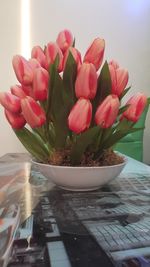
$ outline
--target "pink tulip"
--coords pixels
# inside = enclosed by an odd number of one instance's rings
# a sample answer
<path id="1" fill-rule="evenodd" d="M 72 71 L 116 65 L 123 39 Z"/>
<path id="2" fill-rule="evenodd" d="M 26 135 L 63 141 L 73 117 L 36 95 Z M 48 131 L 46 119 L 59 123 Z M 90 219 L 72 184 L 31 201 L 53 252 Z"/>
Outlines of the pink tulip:
<path id="1" fill-rule="evenodd" d="M 117 61 L 113 60 L 112 59 L 109 63 L 109 65 L 113 66 L 115 69 L 119 68 L 119 65 Z"/>
<path id="2" fill-rule="evenodd" d="M 46 58 L 48 66 L 53 63 L 54 63 L 55 60 L 57 55 L 59 56 L 59 62 L 58 71 L 60 72 L 62 71 L 62 67 L 63 55 L 61 50 L 57 44 L 58 43 L 56 43 L 51 42 L 47 44 L 45 51 Z"/>
<path id="3" fill-rule="evenodd" d="M 77 98 L 84 97 L 82 98 L 92 99 L 95 97 L 97 88 L 97 75 L 96 70 L 93 64 L 89 63 L 83 63 L 83 65 L 81 66 L 77 75 L 77 78 L 75 84 L 75 90 L 76 96 Z"/>
<path id="4" fill-rule="evenodd" d="M 80 98 L 73 107 L 69 115 L 68 120 L 69 129 L 78 134 L 84 131 L 89 128 L 91 122 L 92 114 L 92 106 L 89 100 L 82 98 Z"/>
<path id="5" fill-rule="evenodd" d="M 99 124 L 101 128 L 108 128 L 112 126 L 116 119 L 119 109 L 120 103 L 118 97 L 115 95 L 108 95 L 99 106 L 97 109 L 95 116 L 95 121 L 98 126 Z"/>
<path id="6" fill-rule="evenodd" d="M 20 112 L 21 108 L 20 100 L 17 96 L 13 95 L 9 92 L 0 92 L 0 103 L 3 107 L 11 112 L 16 113 Z"/>
<path id="7" fill-rule="evenodd" d="M 5 115 L 8 121 L 12 127 L 12 128 L 16 129 L 20 129 L 23 128 L 26 123 L 26 122 L 23 116 L 21 115 L 23 114 L 19 114 L 13 113 L 5 109 Z"/>
<path id="8" fill-rule="evenodd" d="M 33 77 L 33 70 L 29 63 L 24 57 L 17 55 L 15 57 L 14 55 L 12 62 L 15 73 L 17 78 L 20 83 L 26 85 L 30 85 L 32 83 Z"/>
<path id="9" fill-rule="evenodd" d="M 68 30 L 64 30 L 59 33 L 56 41 L 58 45 L 62 51 L 64 53 L 68 48 L 68 47 L 72 46 L 73 42 L 73 38 L 72 33 Z"/>
<path id="10" fill-rule="evenodd" d="M 102 63 L 103 57 L 104 55 L 105 43 L 104 39 L 96 38 L 90 46 L 87 51 L 84 57 L 84 60 L 82 61 L 89 63 L 93 63 L 91 64 L 95 65 L 96 70 L 98 70 L 100 67 Z"/>
<path id="11" fill-rule="evenodd" d="M 33 87 L 31 86 L 26 86 L 22 85 L 22 89 L 27 96 L 32 96 L 30 97 L 34 98 L 33 93 Z"/>
<path id="12" fill-rule="evenodd" d="M 21 100 L 21 103 L 22 113 L 26 121 L 30 126 L 32 128 L 40 127 L 41 126 L 45 123 L 46 119 L 45 113 L 41 107 L 34 99 L 29 96 L 27 96 L 27 97 Z"/>
<path id="13" fill-rule="evenodd" d="M 81 65 L 81 55 L 79 51 L 75 48 L 73 47 L 69 47 L 69 50 L 68 48 L 64 55 L 63 62 L 63 69 L 64 71 L 65 67 L 69 54 L 69 52 L 71 53 L 77 65 L 78 70 L 79 69 Z"/>
<path id="14" fill-rule="evenodd" d="M 48 71 L 41 67 L 42 68 L 38 68 L 34 71 L 33 84 L 33 92 L 34 98 L 35 100 L 39 100 L 42 101 L 47 99 L 48 86 L 49 80 L 49 75 Z"/>
<path id="15" fill-rule="evenodd" d="M 22 86 L 20 85 L 14 85 L 13 87 L 12 85 L 10 89 L 12 94 L 20 98 L 23 98 L 27 96 L 22 88 Z"/>
<path id="16" fill-rule="evenodd" d="M 27 96 L 32 96 L 30 97 L 34 98 L 33 92 L 33 88 L 32 86 L 16 85 L 14 87 L 13 85 L 10 89 L 12 94 L 20 98 L 23 98 Z"/>
<path id="17" fill-rule="evenodd" d="M 118 97 L 121 96 L 121 95 L 126 87 L 129 78 L 128 71 L 119 67 L 117 68 L 113 67 L 115 66 L 111 64 L 110 66 L 109 64 L 109 68 L 111 80 L 112 87 L 111 90 L 112 94 L 116 94 Z"/>
<path id="18" fill-rule="evenodd" d="M 34 46 L 32 49 L 31 53 L 31 57 L 35 59 L 37 59 L 37 60 L 40 64 L 42 67 L 47 69 L 48 66 L 47 65 L 46 57 L 43 50 L 40 46 Z"/>
<path id="19" fill-rule="evenodd" d="M 137 94 L 133 96 L 128 100 L 126 104 L 129 105 L 130 105 L 126 111 L 122 114 L 122 118 L 125 118 L 130 121 L 137 122 L 139 119 L 144 110 L 145 107 L 147 103 L 147 99 L 145 95 L 141 93 L 137 93 Z"/>
<path id="20" fill-rule="evenodd" d="M 33 71 L 33 73 L 35 69 L 41 67 L 40 63 L 34 58 L 30 58 L 32 59 L 28 59 L 30 60 L 28 61 Z"/>

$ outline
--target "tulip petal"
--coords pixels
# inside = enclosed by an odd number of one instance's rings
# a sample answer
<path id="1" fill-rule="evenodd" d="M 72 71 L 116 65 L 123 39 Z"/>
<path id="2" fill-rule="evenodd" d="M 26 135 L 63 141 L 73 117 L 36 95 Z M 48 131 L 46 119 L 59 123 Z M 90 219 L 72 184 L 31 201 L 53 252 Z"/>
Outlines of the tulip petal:
<path id="1" fill-rule="evenodd" d="M 67 59 L 68 61 L 69 53 L 71 53 L 77 65 L 77 67 L 78 71 L 81 65 L 81 55 L 79 51 L 75 48 L 73 47 L 69 47 L 69 50 L 68 48 L 64 55 L 62 66 L 62 69 L 65 70 Z"/>
<path id="2" fill-rule="evenodd" d="M 109 65 L 114 67 L 115 69 L 119 68 L 119 65 L 117 61 L 113 60 L 112 59 L 109 63 Z"/>
<path id="3" fill-rule="evenodd" d="M 20 112 L 21 108 L 20 100 L 19 97 L 18 97 L 14 95 L 9 92 L 0 92 L 0 103 L 3 107 L 11 112 L 16 113 Z"/>
<path id="4" fill-rule="evenodd" d="M 128 75 L 128 71 L 124 69 L 120 68 L 117 68 L 116 72 L 117 82 L 117 95 L 120 96 L 124 90 L 128 82 L 129 77 Z"/>
<path id="5" fill-rule="evenodd" d="M 128 109 L 122 114 L 122 118 L 124 118 L 124 117 L 130 121 L 137 122 L 139 119 L 144 110 L 145 107 L 147 103 L 147 99 L 145 95 L 141 93 L 137 93 L 137 94 L 133 96 L 127 101 L 126 105 L 129 105 Z"/>
<path id="6" fill-rule="evenodd" d="M 23 116 L 21 115 L 23 114 L 19 114 L 13 113 L 5 109 L 5 115 L 8 121 L 12 127 L 12 128 L 16 129 L 20 129 L 23 128 L 26 123 L 26 122 Z"/>
<path id="7" fill-rule="evenodd" d="M 46 119 L 45 113 L 44 112 L 40 105 L 32 98 L 29 96 L 28 96 L 20 101 L 22 102 L 21 103 L 22 113 L 24 117 L 27 122 L 31 127 L 32 128 L 40 127 L 41 126 L 45 123 Z"/>
<path id="8" fill-rule="evenodd" d="M 34 71 L 33 84 L 33 91 L 34 99 L 37 100 L 43 101 L 47 99 L 48 89 L 49 78 L 49 74 L 48 71 L 41 67 L 39 68 L 38 68 Z"/>
<path id="9" fill-rule="evenodd" d="M 95 116 L 95 120 L 96 124 L 101 126 L 103 128 L 108 128 L 112 126 L 115 121 L 118 114 L 120 103 L 118 97 L 115 95 L 108 95 L 99 106 L 97 109 Z"/>
<path id="10" fill-rule="evenodd" d="M 64 30 L 59 33 L 56 41 L 58 45 L 62 51 L 64 53 L 68 48 L 68 47 L 72 46 L 73 42 L 73 38 L 72 33 L 68 30 L 66 29 Z"/>
<path id="11" fill-rule="evenodd" d="M 15 55 L 17 56 L 14 56 L 12 62 L 15 73 L 17 78 L 20 83 L 26 85 L 30 85 L 32 83 L 33 77 L 33 70 L 28 61 L 23 57 L 19 55 Z"/>
<path id="12" fill-rule="evenodd" d="M 12 85 L 10 89 L 12 94 L 20 98 L 23 98 L 27 96 L 22 88 L 22 86 L 18 85 L 14 85 L 13 87 Z"/>
<path id="13" fill-rule="evenodd" d="M 77 99 L 78 98 L 83 97 L 83 98 L 92 99 L 95 97 L 97 88 L 97 75 L 96 70 L 93 64 L 89 63 L 83 63 L 79 70 L 75 84 L 75 90 Z"/>
<path id="14" fill-rule="evenodd" d="M 59 58 L 59 62 L 58 69 L 60 73 L 62 70 L 62 66 L 63 56 L 62 52 L 57 44 L 58 43 L 49 42 L 46 47 L 45 52 L 47 62 L 48 66 L 51 64 L 53 64 L 55 60 L 57 55 L 58 55 Z"/>
<path id="15" fill-rule="evenodd" d="M 46 68 L 46 70 L 48 66 L 47 65 L 46 57 L 44 53 L 44 52 L 40 46 L 34 46 L 32 49 L 31 53 L 31 57 L 35 59 L 40 63 L 41 67 Z"/>
<path id="16" fill-rule="evenodd" d="M 109 69 L 111 78 L 111 82 L 112 88 L 111 87 L 112 94 L 116 94 L 119 98 L 123 93 L 123 92 L 125 89 L 128 82 L 129 77 L 128 72 L 128 71 L 124 69 L 119 67 L 117 64 L 118 63 L 111 62 L 113 63 L 109 63 Z"/>
<path id="17" fill-rule="evenodd" d="M 73 107 L 69 115 L 68 120 L 69 129 L 78 134 L 84 131 L 89 128 L 91 122 L 92 114 L 92 106 L 89 100 L 82 98 L 80 98 Z"/>
<path id="18" fill-rule="evenodd" d="M 83 62 L 92 63 L 95 67 L 97 71 L 100 67 L 102 63 L 103 57 L 104 55 L 105 43 L 104 39 L 96 38 L 92 43 L 88 49 L 84 57 L 84 58 Z"/>

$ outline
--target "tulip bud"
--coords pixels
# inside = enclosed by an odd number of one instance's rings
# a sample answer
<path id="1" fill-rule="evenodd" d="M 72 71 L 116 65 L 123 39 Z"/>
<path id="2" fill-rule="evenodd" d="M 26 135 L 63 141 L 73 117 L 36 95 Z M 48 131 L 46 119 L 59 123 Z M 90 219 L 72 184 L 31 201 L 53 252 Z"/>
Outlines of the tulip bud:
<path id="1" fill-rule="evenodd" d="M 84 97 L 82 98 L 92 99 L 95 97 L 97 88 L 97 75 L 96 70 L 94 65 L 90 63 L 83 63 L 83 64 L 80 68 L 78 73 L 77 76 L 75 84 L 75 90 L 76 96 L 77 98 Z"/>
<path id="2" fill-rule="evenodd" d="M 49 75 L 48 71 L 41 67 L 42 68 L 38 68 L 34 71 L 33 84 L 33 92 L 34 98 L 35 100 L 39 100 L 42 101 L 47 99 L 48 86 L 49 80 Z"/>
<path id="3" fill-rule="evenodd" d="M 33 71 L 33 73 L 35 69 L 41 67 L 40 63 L 34 58 L 30 58 L 32 59 L 28 59 L 30 60 L 28 61 Z"/>
<path id="4" fill-rule="evenodd" d="M 95 122 L 98 126 L 99 124 L 101 128 L 108 128 L 112 126 L 115 121 L 118 114 L 120 103 L 118 97 L 115 95 L 108 95 L 99 106 L 97 109 L 95 116 Z"/>
<path id="5" fill-rule="evenodd" d="M 12 62 L 15 73 L 18 80 L 21 84 L 26 85 L 30 85 L 32 83 L 33 77 L 33 70 L 29 63 L 24 57 L 17 55 L 15 57 L 14 55 Z"/>
<path id="6" fill-rule="evenodd" d="M 12 127 L 12 128 L 16 129 L 20 129 L 23 128 L 26 123 L 26 122 L 23 116 L 21 115 L 23 114 L 19 114 L 13 113 L 5 109 L 5 115 L 8 121 Z"/>
<path id="7" fill-rule="evenodd" d="M 97 71 L 100 67 L 102 63 L 103 57 L 104 55 L 105 43 L 104 39 L 96 38 L 90 46 L 87 51 L 84 57 L 84 62 L 91 63 L 92 63 L 95 67 Z"/>
<path id="8" fill-rule="evenodd" d="M 129 106 L 126 111 L 122 114 L 122 118 L 124 118 L 124 117 L 128 120 L 130 121 L 137 122 L 139 119 L 144 110 L 145 107 L 147 103 L 147 99 L 145 95 L 141 93 L 137 93 L 137 94 L 133 96 L 127 101 L 126 105 L 130 105 Z"/>
<path id="9" fill-rule="evenodd" d="M 46 57 L 44 53 L 44 52 L 40 46 L 34 46 L 32 49 L 31 53 L 31 57 L 35 59 L 39 62 L 42 67 L 47 69 L 48 66 L 47 65 Z"/>
<path id="10" fill-rule="evenodd" d="M 69 129 L 78 134 L 84 131 L 89 128 L 91 122 L 92 114 L 92 106 L 89 100 L 82 98 L 80 98 L 73 107 L 69 115 L 68 119 L 68 123 Z"/>
<path id="11" fill-rule="evenodd" d="M 72 46 L 73 42 L 73 38 L 72 33 L 68 30 L 64 30 L 59 33 L 56 41 L 58 45 L 62 51 L 64 53 L 68 48 L 68 47 Z"/>
<path id="12" fill-rule="evenodd" d="M 112 66 L 116 69 L 119 68 L 119 65 L 117 61 L 113 60 L 112 59 L 109 63 L 109 67 L 111 65 Z"/>
<path id="13" fill-rule="evenodd" d="M 21 103 L 22 113 L 26 121 L 30 126 L 32 128 L 40 127 L 41 126 L 45 123 L 46 119 L 45 113 L 41 107 L 34 99 L 29 96 L 27 96 L 27 97 L 21 100 Z"/>
<path id="14" fill-rule="evenodd" d="M 20 112 L 21 109 L 20 100 L 17 96 L 13 95 L 9 92 L 0 92 L 0 103 L 3 107 L 11 112 L 16 113 Z"/>
<path id="15" fill-rule="evenodd" d="M 33 87 L 31 86 L 26 86 L 22 85 L 22 89 L 27 96 L 32 96 L 30 97 L 34 98 L 33 93 Z"/>
<path id="16" fill-rule="evenodd" d="M 64 55 L 63 62 L 63 69 L 64 71 L 65 67 L 69 54 L 70 51 L 77 65 L 78 70 L 79 69 L 81 65 L 81 55 L 79 51 L 75 48 L 73 47 L 69 47 L 69 50 L 68 48 Z"/>
<path id="17" fill-rule="evenodd" d="M 121 96 L 121 95 L 126 87 L 129 78 L 128 71 L 124 69 L 117 67 L 119 68 L 115 68 L 112 64 L 110 65 L 109 66 L 109 70 L 111 79 L 111 83 L 112 85 L 111 90 L 112 94 L 116 94 L 118 97 Z"/>
<path id="18" fill-rule="evenodd" d="M 59 47 L 56 43 L 51 42 L 47 44 L 45 51 L 46 58 L 48 66 L 53 63 L 54 63 L 55 60 L 57 55 L 59 56 L 59 62 L 58 71 L 61 72 L 62 70 L 62 64 L 63 56 L 62 52 Z"/>
<path id="19" fill-rule="evenodd" d="M 14 85 L 13 87 L 12 85 L 10 89 L 12 94 L 20 98 L 23 98 L 27 96 L 24 91 L 23 92 L 22 86 L 18 85 Z"/>

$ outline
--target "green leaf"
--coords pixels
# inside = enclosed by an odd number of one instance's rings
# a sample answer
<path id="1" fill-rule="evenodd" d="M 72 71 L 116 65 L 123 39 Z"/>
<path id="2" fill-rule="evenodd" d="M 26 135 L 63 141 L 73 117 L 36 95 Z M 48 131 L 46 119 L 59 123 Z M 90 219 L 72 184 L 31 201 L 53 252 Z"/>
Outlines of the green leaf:
<path id="1" fill-rule="evenodd" d="M 122 131 L 126 130 L 124 131 L 127 131 L 132 128 L 135 123 L 132 122 L 127 120 L 127 119 L 124 118 L 123 120 L 119 121 L 117 125 L 116 126 L 116 131 L 120 130 Z"/>
<path id="2" fill-rule="evenodd" d="M 60 123 L 55 124 L 55 131 L 56 135 L 55 142 L 55 146 L 56 150 L 58 148 L 65 148 L 66 144 L 66 141 L 68 133 L 68 128 L 63 123 L 64 118 L 62 116 L 62 121 L 61 119 Z"/>
<path id="3" fill-rule="evenodd" d="M 49 124 L 49 120 L 52 119 L 54 125 L 55 131 L 55 148 L 63 148 L 65 145 L 66 139 L 69 132 L 69 130 L 67 124 L 67 120 L 70 110 L 74 104 L 75 102 L 75 96 L 74 85 L 76 77 L 76 72 L 77 68 L 76 63 L 71 53 L 70 52 L 66 63 L 66 64 L 63 76 L 63 81 L 59 74 L 57 70 L 58 61 L 56 57 L 55 63 L 50 66 L 50 81 L 49 86 L 48 101 L 47 120 L 47 124 Z M 49 129 L 48 125 L 46 129 Z"/>
<path id="4" fill-rule="evenodd" d="M 49 133 L 50 143 L 53 147 L 55 143 L 55 136 L 56 138 L 55 130 L 54 126 L 52 122 L 50 122 L 49 125 Z"/>
<path id="5" fill-rule="evenodd" d="M 103 145 L 103 148 L 106 149 L 113 146 L 115 144 L 121 139 L 127 135 L 129 134 L 143 129 L 143 127 L 141 128 L 133 128 L 126 130 L 124 130 L 120 131 L 122 130 L 117 131 L 113 134 L 111 138 L 110 137 L 108 141 L 107 139 Z"/>
<path id="6" fill-rule="evenodd" d="M 76 142 L 73 147 L 71 153 L 71 161 L 72 165 L 78 165 L 80 162 L 83 154 L 89 145 L 91 145 L 95 139 L 96 138 L 99 136 L 101 130 L 99 126 L 95 126 L 95 127 L 89 129 L 83 133 L 78 137 Z"/>
<path id="7" fill-rule="evenodd" d="M 103 129 L 103 131 L 101 139 L 101 143 L 98 145 L 102 146 L 103 143 L 108 139 L 109 141 L 109 139 L 112 135 L 116 127 L 113 127 L 109 128 Z"/>
<path id="8" fill-rule="evenodd" d="M 47 138 L 48 146 L 51 147 L 49 146 L 55 147 L 60 145 L 61 146 L 65 141 L 66 135 L 67 134 L 62 131 L 62 126 L 60 122 L 62 118 L 60 113 L 63 112 L 63 100 L 62 95 L 63 85 L 61 77 L 59 75 L 58 71 L 59 59 L 59 55 L 57 55 L 53 64 L 50 64 L 49 71 L 50 77 L 48 89 L 47 109 L 46 115 L 46 119 L 45 134 Z M 56 135 L 55 136 L 55 140 L 53 139 L 54 135 L 51 134 L 51 128 L 49 127 L 50 121 L 54 121 L 54 125 L 56 129 L 54 129 Z"/>
<path id="9" fill-rule="evenodd" d="M 105 143 L 107 143 L 107 140 L 111 139 L 112 137 L 113 132 L 116 130 L 116 126 L 113 127 L 105 129 L 102 129 L 102 133 L 100 141 L 97 147 L 97 149 L 94 155 L 94 159 L 96 159 L 100 156 L 102 152 L 105 147 L 104 146 Z"/>
<path id="10" fill-rule="evenodd" d="M 52 115 L 55 132 L 55 147 L 58 148 L 63 148 L 65 145 L 66 138 L 68 133 L 67 120 L 67 116 L 66 112 L 67 112 L 64 101 L 63 94 L 64 89 L 63 82 L 60 76 L 59 76 L 58 72 L 56 72 L 53 86 L 53 90 L 51 108 L 51 113 Z"/>
<path id="11" fill-rule="evenodd" d="M 75 37 L 73 41 L 72 47 L 75 47 Z"/>
<path id="12" fill-rule="evenodd" d="M 43 142 L 44 143 L 48 142 L 47 141 L 47 139 L 45 135 L 44 134 L 42 127 L 36 127 L 38 128 L 34 128 L 32 129 L 33 133 L 39 136 L 39 139 L 40 137 Z"/>
<path id="13" fill-rule="evenodd" d="M 50 128 L 49 126 L 50 130 L 48 130 L 46 125 L 44 124 L 42 127 L 34 128 L 31 130 L 35 133 L 40 137 L 43 142 L 43 143 L 47 144 L 47 145 L 50 151 L 51 150 L 54 148 L 54 136 L 52 130 L 51 126 Z M 51 122 L 50 125 L 52 124 Z"/>
<path id="14" fill-rule="evenodd" d="M 59 115 L 60 111 L 63 107 L 63 97 L 62 93 L 63 87 L 63 83 L 61 78 L 57 71 L 56 70 L 55 77 L 53 84 L 53 90 L 51 98 L 52 99 L 51 104 L 51 112 L 52 118 L 54 121 L 55 123 L 55 120 L 59 119 Z"/>
<path id="15" fill-rule="evenodd" d="M 39 101 L 40 106 L 42 107 L 46 114 L 47 110 L 47 100 L 43 100 L 45 101 Z"/>
<path id="16" fill-rule="evenodd" d="M 131 88 L 131 86 L 129 87 L 124 90 L 119 98 L 122 99 L 127 93 Z"/>
<path id="17" fill-rule="evenodd" d="M 118 115 L 120 115 L 127 110 L 130 105 L 128 104 L 129 105 L 122 106 L 119 110 Z"/>
<path id="18" fill-rule="evenodd" d="M 113 143 L 115 139 L 116 137 L 117 139 L 117 133 L 120 133 L 121 134 L 125 132 L 126 133 L 128 133 L 131 128 L 133 125 L 133 123 L 125 119 L 121 121 L 120 121 L 113 127 L 106 129 L 104 129 L 103 133 L 103 137 L 101 143 L 101 145 L 100 143 L 102 149 L 111 147 L 111 142 Z M 120 137 L 119 140 L 121 139 Z"/>
<path id="19" fill-rule="evenodd" d="M 103 134 L 103 129 L 101 128 L 100 127 L 100 131 L 97 137 L 97 138 L 94 139 L 92 144 L 90 144 L 92 145 L 88 147 L 88 150 L 92 153 L 96 153 L 98 150 L 101 143 L 101 141 Z"/>
<path id="20" fill-rule="evenodd" d="M 63 96 L 66 108 L 69 110 L 71 109 L 75 102 L 76 101 L 75 90 L 74 86 L 76 78 L 77 70 L 77 65 L 71 52 L 69 52 L 69 53 L 65 67 L 65 69 L 63 75 L 63 83 L 64 85 Z"/>
<path id="21" fill-rule="evenodd" d="M 34 156 L 37 160 L 44 162 L 46 162 L 49 158 L 49 154 L 50 154 L 48 150 L 40 138 L 35 134 L 31 132 L 26 128 L 22 128 L 24 129 L 16 130 L 14 128 L 14 131 L 16 135 L 21 142 L 30 154 Z"/>
<path id="22" fill-rule="evenodd" d="M 58 55 L 57 55 L 53 64 L 50 64 L 49 71 L 50 77 L 48 89 L 47 107 L 46 117 L 47 119 L 47 124 L 48 124 L 51 117 L 51 110 L 52 102 L 52 98 L 54 87 L 55 77 L 56 73 L 58 73 L 57 71 L 59 59 Z"/>
<path id="23" fill-rule="evenodd" d="M 111 80 L 108 64 L 106 60 L 102 68 L 98 79 L 97 92 L 95 97 L 93 101 L 93 106 L 94 112 L 95 114 L 95 111 L 98 105 L 103 101 L 105 97 L 109 95 L 111 91 Z"/>

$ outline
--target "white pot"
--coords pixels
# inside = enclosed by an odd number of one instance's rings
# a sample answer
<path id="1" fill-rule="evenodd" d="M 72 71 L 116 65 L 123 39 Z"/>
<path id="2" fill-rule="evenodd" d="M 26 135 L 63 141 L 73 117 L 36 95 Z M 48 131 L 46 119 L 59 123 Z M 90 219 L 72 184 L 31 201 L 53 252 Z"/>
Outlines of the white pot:
<path id="1" fill-rule="evenodd" d="M 52 182 L 63 189 L 75 191 L 86 191 L 93 190 L 97 189 L 106 184 L 118 176 L 124 167 L 126 163 L 126 159 L 125 158 L 123 163 L 111 166 L 89 167 L 80 167 L 62 166 L 58 166 L 45 164 L 32 161 L 33 164 L 35 164 L 39 171 Z"/>

